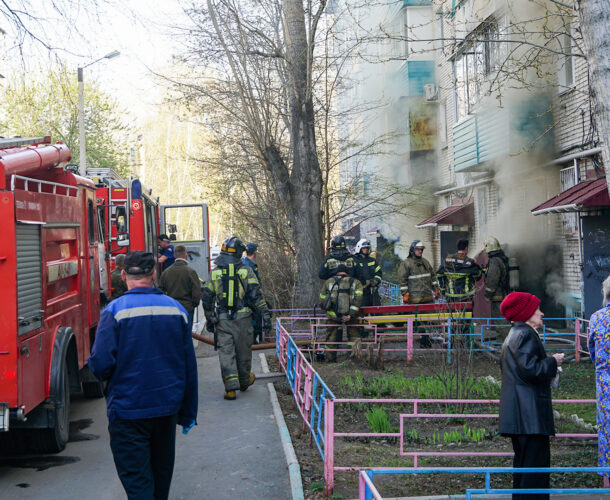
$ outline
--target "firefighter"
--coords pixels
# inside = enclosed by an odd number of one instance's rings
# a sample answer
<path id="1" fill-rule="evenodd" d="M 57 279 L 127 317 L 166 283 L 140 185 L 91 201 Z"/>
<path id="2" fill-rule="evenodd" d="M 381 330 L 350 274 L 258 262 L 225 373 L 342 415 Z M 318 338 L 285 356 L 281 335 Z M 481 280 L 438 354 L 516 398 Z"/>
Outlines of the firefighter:
<path id="1" fill-rule="evenodd" d="M 401 293 L 403 297 L 403 303 L 408 304 L 417 304 L 430 303 L 434 302 L 434 297 L 439 295 L 438 285 L 434 271 L 431 265 L 427 259 L 423 258 L 423 252 L 425 248 L 424 243 L 416 239 L 410 245 L 408 257 L 401 262 L 398 271 L 398 279 Z M 420 348 L 431 348 L 431 341 L 427 335 L 422 335 L 419 340 Z"/>
<path id="2" fill-rule="evenodd" d="M 339 264 L 343 264 L 347 269 L 347 271 L 350 276 L 354 276 L 355 272 L 355 267 L 354 258 L 347 249 L 344 237 L 339 235 L 334 237 L 331 242 L 331 253 L 327 255 L 320 267 L 318 274 L 319 278 L 325 280 L 336 275 Z"/>
<path id="3" fill-rule="evenodd" d="M 246 244 L 246 255 L 242 257 L 242 263 L 252 269 L 259 282 L 259 285 L 262 286 L 262 282 L 260 277 L 256 261 L 259 244 L 250 242 Z M 262 317 L 257 311 L 253 311 L 252 321 L 253 329 L 253 343 L 257 344 L 262 341 Z"/>
<path id="4" fill-rule="evenodd" d="M 111 273 L 111 297 L 113 300 L 121 296 L 128 290 L 126 282 L 122 279 L 122 271 L 124 268 L 125 254 L 120 254 L 116 256 L 115 263 L 115 269 Z"/>
<path id="5" fill-rule="evenodd" d="M 472 300 L 476 292 L 476 281 L 480 279 L 482 275 L 482 271 L 479 265 L 471 258 L 467 256 L 468 250 L 468 240 L 463 239 L 458 241 L 457 246 L 457 254 L 448 254 L 443 263 L 438 270 L 437 273 L 444 295 L 449 301 L 460 302 Z"/>
<path id="6" fill-rule="evenodd" d="M 489 236 L 484 245 L 484 249 L 488 256 L 489 260 L 485 273 L 485 296 L 492 304 L 492 318 L 503 318 L 500 309 L 500 305 L 509 290 L 508 274 L 509 268 L 508 259 L 501 248 L 498 240 L 494 237 Z M 503 334 L 507 332 L 507 328 L 496 327 L 496 331 Z"/>
<path id="7" fill-rule="evenodd" d="M 365 239 L 358 240 L 355 250 L 355 254 L 353 258 L 355 265 L 355 277 L 360 280 L 363 287 L 363 292 L 362 307 L 371 306 L 376 306 L 380 305 L 380 298 L 378 290 L 382 277 L 382 272 L 381 267 L 374 258 L 370 255 L 371 251 L 371 244 L 369 240 Z"/>
<path id="8" fill-rule="evenodd" d="M 220 255 L 215 259 L 216 268 L 212 271 L 210 280 L 204 285 L 202 302 L 206 318 L 206 329 L 214 334 L 215 344 L 218 348 L 222 376 L 225 388 L 224 398 L 228 400 L 236 400 L 236 390 L 245 391 L 254 383 L 255 377 L 251 370 L 251 346 L 253 341 L 252 326 L 252 310 L 259 311 L 263 319 L 263 328 L 267 334 L 271 329 L 271 317 L 266 303 L 261 293 L 259 283 L 252 269 L 242 263 L 241 257 L 246 248 L 239 238 L 232 236 L 222 243 Z"/>
<path id="9" fill-rule="evenodd" d="M 343 262 L 336 267 L 336 275 L 326 280 L 320 293 L 320 307 L 325 310 L 328 318 L 334 325 L 327 328 L 326 342 L 342 342 L 343 325 L 347 327 L 348 342 L 352 342 L 360 338 L 360 331 L 357 325 L 357 320 L 363 297 L 363 288 L 361 282 L 349 274 L 349 269 Z M 335 349 L 337 345 L 325 346 L 328 351 L 327 358 L 328 362 L 336 362 L 337 352 L 329 349 Z"/>
<path id="10" fill-rule="evenodd" d="M 461 239 L 457 243 L 457 254 L 448 254 L 443 263 L 437 271 L 437 276 L 445 297 L 448 302 L 463 302 L 472 301 L 476 292 L 476 281 L 480 279 L 482 275 L 482 271 L 480 267 L 473 259 L 467 256 L 468 250 L 468 240 Z M 469 330 L 469 326 L 468 322 L 464 321 L 461 327 L 456 327 L 456 332 L 464 336 L 468 334 Z M 467 347 L 472 347 L 472 338 L 468 337 Z"/>

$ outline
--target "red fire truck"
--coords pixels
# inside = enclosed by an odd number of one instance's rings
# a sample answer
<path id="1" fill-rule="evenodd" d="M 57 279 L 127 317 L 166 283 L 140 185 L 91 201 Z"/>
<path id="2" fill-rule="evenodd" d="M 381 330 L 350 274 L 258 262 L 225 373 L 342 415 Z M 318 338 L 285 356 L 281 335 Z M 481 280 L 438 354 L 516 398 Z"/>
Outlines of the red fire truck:
<path id="1" fill-rule="evenodd" d="M 167 234 L 174 244 L 184 244 L 187 249 L 189 265 L 195 269 L 202 281 L 208 281 L 210 269 L 209 224 L 207 204 L 159 205 L 159 198 L 152 198 L 152 190 L 146 190 L 139 179 L 130 178 L 126 179 L 121 178 L 110 168 L 88 169 L 88 175 L 97 185 L 97 200 L 105 235 L 105 249 L 109 258 L 110 268 L 114 268 L 114 260 L 118 254 L 133 250 L 139 250 L 157 253 L 157 238 L 159 234 Z M 108 290 L 104 276 L 109 273 L 101 273 L 102 290 Z"/>
<path id="2" fill-rule="evenodd" d="M 187 245 L 190 262 L 204 282 L 209 277 L 208 221 L 206 204 L 160 207 L 137 179 L 121 180 L 107 168 L 89 172 L 91 179 L 78 176 L 66 165 L 71 156 L 68 148 L 61 144 L 50 145 L 50 137 L 29 139 L 0 139 L 0 281 L 4 289 L 0 310 L 0 432 L 0 444 L 0 448 L 25 448 L 31 451 L 54 452 L 63 449 L 68 439 L 70 392 L 83 391 L 87 397 L 102 397 L 104 388 L 91 374 L 86 365 L 103 303 L 111 298 L 108 275 L 115 255 L 130 250 L 157 251 L 157 234 L 165 232 L 176 242 Z"/>
<path id="3" fill-rule="evenodd" d="M 64 167 L 71 157 L 68 148 L 61 144 L 50 145 L 50 137 L 33 139 L 0 139 L 0 280 L 3 290 L 0 310 L 0 430 L 8 430 L 10 420 L 11 433 L 0 433 L 5 447 L 18 443 L 33 451 L 58 451 L 64 448 L 68 439 L 70 400 L 70 391 L 81 391 L 91 397 L 102 397 L 102 386 L 89 371 L 86 364 L 100 314 L 100 291 L 99 252 L 103 239 L 97 208 L 95 184 L 90 180 L 76 175 Z"/>

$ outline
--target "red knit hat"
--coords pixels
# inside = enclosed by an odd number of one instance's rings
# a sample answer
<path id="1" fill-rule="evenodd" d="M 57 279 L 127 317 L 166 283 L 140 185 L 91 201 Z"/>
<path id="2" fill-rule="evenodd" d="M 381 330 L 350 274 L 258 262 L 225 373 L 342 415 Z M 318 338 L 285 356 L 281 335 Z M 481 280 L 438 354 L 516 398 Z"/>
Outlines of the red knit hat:
<path id="1" fill-rule="evenodd" d="M 535 313 L 540 304 L 540 299 L 534 295 L 523 292 L 512 292 L 505 297 L 500 306 L 501 313 L 510 322 L 516 321 L 525 322 Z"/>

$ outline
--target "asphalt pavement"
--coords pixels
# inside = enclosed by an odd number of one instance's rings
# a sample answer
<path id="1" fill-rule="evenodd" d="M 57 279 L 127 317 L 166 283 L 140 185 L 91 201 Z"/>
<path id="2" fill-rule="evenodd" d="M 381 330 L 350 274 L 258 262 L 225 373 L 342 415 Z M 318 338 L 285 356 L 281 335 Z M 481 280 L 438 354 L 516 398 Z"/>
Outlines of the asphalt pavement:
<path id="1" fill-rule="evenodd" d="M 211 347 L 200 344 L 197 348 L 199 379 L 199 403 L 198 424 L 185 437 L 178 428 L 176 447 L 176 461 L 170 495 L 170 499 L 191 499 L 212 498 L 216 500 L 279 499 L 292 499 L 288 469 L 266 382 L 258 381 L 245 392 L 238 392 L 237 401 L 225 401 L 218 360 Z M 72 399 L 71 422 L 71 438 L 64 452 L 54 455 L 0 458 L 0 500 L 74 499 L 85 500 L 120 500 L 126 497 L 116 473 L 110 449 L 104 400 L 89 400 L 76 396 Z M 253 355 L 253 372 L 262 373 L 259 355 Z"/>

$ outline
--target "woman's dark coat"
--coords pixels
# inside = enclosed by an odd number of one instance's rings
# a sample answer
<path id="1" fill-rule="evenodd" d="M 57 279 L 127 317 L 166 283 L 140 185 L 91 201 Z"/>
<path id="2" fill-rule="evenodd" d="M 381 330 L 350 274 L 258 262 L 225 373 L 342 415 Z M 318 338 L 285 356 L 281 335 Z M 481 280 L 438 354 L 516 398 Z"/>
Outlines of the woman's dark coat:
<path id="1" fill-rule="evenodd" d="M 553 357 L 547 357 L 544 347 L 536 331 L 525 323 L 515 321 L 502 347 L 501 361 L 502 373 L 502 383 L 500 400 L 499 425 L 500 435 L 521 435 L 528 434 L 555 435 L 550 383 L 557 373 L 557 363 Z"/>

